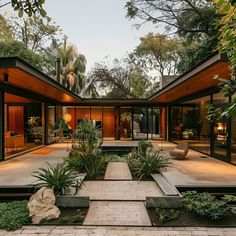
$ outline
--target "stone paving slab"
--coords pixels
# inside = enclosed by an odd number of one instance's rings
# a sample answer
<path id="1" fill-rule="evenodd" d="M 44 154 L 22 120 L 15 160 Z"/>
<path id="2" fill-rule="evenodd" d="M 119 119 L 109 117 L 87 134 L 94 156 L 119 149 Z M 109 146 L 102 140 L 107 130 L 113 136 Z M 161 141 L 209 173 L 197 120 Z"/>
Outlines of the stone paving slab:
<path id="1" fill-rule="evenodd" d="M 108 201 L 96 201 L 91 203 L 89 210 L 84 222 L 84 225 L 103 225 L 108 226 L 106 225 L 134 226 L 151 226 L 151 223 L 145 207 L 144 202 L 132 202 L 126 201 L 128 202 Z"/>
<path id="2" fill-rule="evenodd" d="M 37 236 L 35 235 L 44 236 L 91 236 L 236 236 L 236 228 L 216 228 L 194 227 L 114 227 L 107 227 L 101 226 L 97 227 L 93 226 L 26 226 L 22 228 L 13 232 L 9 232 L 0 230 L 0 236 Z"/>
<path id="3" fill-rule="evenodd" d="M 145 201 L 147 196 L 152 197 L 157 197 L 164 196 L 160 189 L 154 181 L 84 181 L 84 185 L 82 185 L 82 188 L 78 191 L 77 195 L 82 196 L 89 196 L 91 200 L 124 200 L 137 201 L 135 200 Z"/>
<path id="4" fill-rule="evenodd" d="M 132 180 L 132 176 L 129 168 L 128 163 L 124 162 L 109 162 L 107 167 L 104 179 L 107 180 Z"/>

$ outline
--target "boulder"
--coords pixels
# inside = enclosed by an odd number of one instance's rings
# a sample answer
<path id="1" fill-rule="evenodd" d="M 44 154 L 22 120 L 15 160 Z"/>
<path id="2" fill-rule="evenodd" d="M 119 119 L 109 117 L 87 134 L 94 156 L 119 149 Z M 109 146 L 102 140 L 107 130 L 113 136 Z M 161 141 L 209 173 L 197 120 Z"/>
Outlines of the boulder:
<path id="1" fill-rule="evenodd" d="M 60 211 L 55 205 L 56 199 L 53 190 L 49 188 L 44 187 L 39 190 L 33 195 L 31 197 L 27 205 L 28 210 L 29 210 L 30 217 L 32 217 L 32 223 L 35 224 L 41 223 L 39 222 L 44 219 L 45 220 L 57 219 L 60 215 Z"/>

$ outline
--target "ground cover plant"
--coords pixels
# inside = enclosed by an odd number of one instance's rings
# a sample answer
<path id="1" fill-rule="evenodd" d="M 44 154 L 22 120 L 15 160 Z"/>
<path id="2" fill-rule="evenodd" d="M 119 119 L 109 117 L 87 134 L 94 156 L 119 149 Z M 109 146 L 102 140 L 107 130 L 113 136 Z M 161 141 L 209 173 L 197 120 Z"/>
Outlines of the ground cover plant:
<path id="1" fill-rule="evenodd" d="M 223 197 L 218 198 L 209 193 L 198 193 L 195 191 L 188 191 L 182 193 L 184 206 L 181 208 L 176 209 L 166 208 L 148 208 L 147 210 L 150 218 L 153 225 L 160 226 L 190 226 L 194 227 L 201 226 L 230 226 L 235 227 L 236 223 L 235 219 L 236 213 L 235 208 L 236 196 L 226 195 Z"/>
<path id="2" fill-rule="evenodd" d="M 28 202 L 28 201 L 23 200 L 25 201 L 20 201 L 4 202 L 0 203 L 0 228 L 6 230 L 15 230 L 21 227 L 25 224 L 30 224 L 31 222 L 31 220 L 29 216 L 29 213 L 26 207 Z"/>
<path id="3" fill-rule="evenodd" d="M 206 217 L 211 219 L 214 220 L 222 219 L 226 214 L 228 210 L 227 205 L 228 201 L 225 199 L 218 199 L 214 196 L 209 193 L 198 193 L 195 191 L 189 191 L 182 193 L 183 198 L 183 202 L 185 206 L 188 210 L 193 212 L 200 216 Z"/>

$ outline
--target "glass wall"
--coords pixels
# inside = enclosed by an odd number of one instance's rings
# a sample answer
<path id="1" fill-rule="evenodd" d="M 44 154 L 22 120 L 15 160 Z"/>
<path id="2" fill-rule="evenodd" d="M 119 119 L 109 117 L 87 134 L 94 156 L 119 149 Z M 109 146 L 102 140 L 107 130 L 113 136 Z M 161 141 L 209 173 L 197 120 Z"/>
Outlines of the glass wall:
<path id="1" fill-rule="evenodd" d="M 231 163 L 235 164 L 236 166 L 236 114 L 234 113 L 231 118 L 231 148 L 230 146 L 231 150 Z M 232 100 L 233 101 L 235 101 L 236 97 L 236 95 L 233 95 Z"/>
<path id="2" fill-rule="evenodd" d="M 170 127 L 171 132 L 170 135 L 172 141 L 186 140 L 185 141 L 189 142 L 190 147 L 196 150 L 210 155 L 210 144 L 211 130 L 211 126 L 210 122 L 206 119 L 207 113 L 207 107 L 210 103 L 210 96 L 206 96 L 201 98 L 189 101 L 182 104 L 178 107 L 171 107 L 171 118 Z"/>
<path id="3" fill-rule="evenodd" d="M 42 103 L 38 101 L 9 93 L 5 93 L 5 102 L 4 106 L 5 112 L 4 111 L 5 131 L 5 141 L 4 152 L 5 158 L 23 151 L 31 149 L 43 144 L 44 136 L 43 129 Z"/>
<path id="4" fill-rule="evenodd" d="M 147 108 L 136 108 L 136 106 L 133 110 L 133 139 L 147 139 L 148 137 L 148 123 Z"/>
<path id="5" fill-rule="evenodd" d="M 130 107 L 121 107 L 120 110 L 120 117 L 119 128 L 118 126 L 120 133 L 120 139 L 123 140 L 132 140 L 132 108 Z"/>
<path id="6" fill-rule="evenodd" d="M 221 119 L 214 124 L 214 128 L 213 133 L 214 134 L 213 139 L 213 156 L 222 157 L 226 157 L 227 155 L 227 120 L 225 119 Z M 225 98 L 223 93 L 216 93 L 218 94 L 213 94 L 213 103 L 215 108 L 219 108 L 224 107 L 226 106 L 229 100 L 226 97 Z"/>
<path id="7" fill-rule="evenodd" d="M 68 106 L 63 108 L 63 116 L 70 116 L 70 119 L 67 123 L 72 132 L 76 130 L 76 127 L 80 120 L 85 119 L 92 120 L 95 126 L 101 128 L 100 136 L 105 140 L 130 140 L 153 139 L 166 139 L 166 108 L 154 107 L 109 107 L 89 106 L 85 107 L 81 106 Z"/>

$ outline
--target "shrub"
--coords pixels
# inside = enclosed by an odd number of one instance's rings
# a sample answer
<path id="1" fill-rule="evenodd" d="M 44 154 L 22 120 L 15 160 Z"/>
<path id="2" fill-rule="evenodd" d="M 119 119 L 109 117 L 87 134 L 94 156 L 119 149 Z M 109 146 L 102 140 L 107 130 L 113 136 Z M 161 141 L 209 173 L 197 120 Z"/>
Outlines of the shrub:
<path id="1" fill-rule="evenodd" d="M 25 224 L 29 224 L 31 223 L 31 219 L 30 219 L 28 210 L 27 209 L 27 204 L 28 202 L 24 200 L 25 201 L 17 201 L 2 203 L 0 203 L 0 228 L 6 230 L 15 230 L 21 227 Z"/>
<path id="2" fill-rule="evenodd" d="M 210 194 L 208 193 L 198 193 L 195 191 L 188 191 L 183 193 L 182 192 L 183 197 L 183 201 L 185 205 L 185 206 L 188 210 L 193 212 L 200 216 L 207 217 L 208 217 L 213 220 L 217 220 L 223 218 L 227 212 L 228 210 L 227 205 L 226 207 L 227 201 L 223 199 L 219 200 Z"/>
<path id="3" fill-rule="evenodd" d="M 94 148 L 94 144 L 93 144 L 85 142 L 84 143 L 80 143 L 77 147 L 76 151 L 76 155 L 71 157 L 66 158 L 66 162 L 68 167 L 74 169 L 75 169 L 81 172 L 86 172 L 89 178 L 93 178 L 100 174 L 104 171 L 107 164 L 107 161 L 103 159 L 102 151 L 98 148 Z"/>
<path id="4" fill-rule="evenodd" d="M 146 140 L 141 140 L 140 142 L 139 140 L 138 147 L 138 153 L 141 155 L 146 155 L 148 151 L 149 147 L 151 150 L 152 148 L 153 147 L 151 142 Z"/>
<path id="5" fill-rule="evenodd" d="M 69 192 L 70 187 L 76 187 L 77 189 L 81 186 L 81 182 L 78 178 L 77 172 L 72 169 L 67 168 L 64 164 L 60 163 L 58 163 L 54 166 L 49 163 L 46 164 L 49 165 L 45 168 L 39 168 L 39 171 L 34 171 L 33 176 L 37 178 L 36 182 L 36 186 L 41 187 L 48 187 L 53 189 L 53 190 L 56 195 L 65 194 L 65 193 Z"/>
<path id="6" fill-rule="evenodd" d="M 94 125 L 91 120 L 83 120 L 78 124 L 77 128 L 76 133 L 77 138 L 81 141 L 86 141 L 90 143 L 95 143 L 99 141 L 98 135 L 99 129 L 96 127 Z"/>
<path id="7" fill-rule="evenodd" d="M 128 161 L 129 165 L 135 176 L 136 176 L 140 179 L 139 180 L 144 177 L 150 177 L 152 173 L 153 174 L 156 173 L 160 173 L 166 169 L 167 168 L 169 164 L 169 160 L 163 157 L 163 156 L 159 154 L 161 153 L 156 151 L 157 152 L 149 152 L 144 156 L 140 155 L 139 153 L 131 154 L 131 156 Z M 133 157 L 136 156 L 136 158 Z"/>

